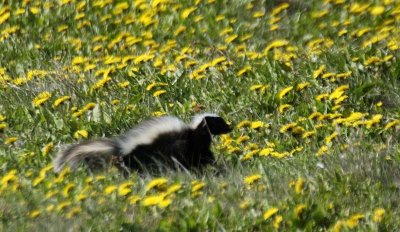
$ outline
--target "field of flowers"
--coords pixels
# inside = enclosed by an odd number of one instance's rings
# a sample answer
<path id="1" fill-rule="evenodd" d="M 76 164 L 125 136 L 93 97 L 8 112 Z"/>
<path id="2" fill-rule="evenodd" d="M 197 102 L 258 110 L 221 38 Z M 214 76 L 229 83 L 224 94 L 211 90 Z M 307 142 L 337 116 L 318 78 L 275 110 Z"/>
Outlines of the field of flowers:
<path id="1" fill-rule="evenodd" d="M 167 231 L 271 231 L 275 230 L 340 231 L 400 231 L 400 0 L 365 1 L 345 0 L 280 1 L 246 0 L 138 0 L 134 1 L 114 0 L 22 0 L 0 2 L 0 231 L 63 231 L 67 230 L 118 231 L 154 230 Z M 105 136 L 110 137 L 120 134 L 145 119 L 166 114 L 177 116 L 187 121 L 198 112 L 216 112 L 234 125 L 233 133 L 216 139 L 212 146 L 219 162 L 202 174 L 170 171 L 159 176 L 135 173 L 128 178 L 121 176 L 116 169 L 91 174 L 83 167 L 75 172 L 65 169 L 59 174 L 53 173 L 52 160 L 62 145 Z"/>

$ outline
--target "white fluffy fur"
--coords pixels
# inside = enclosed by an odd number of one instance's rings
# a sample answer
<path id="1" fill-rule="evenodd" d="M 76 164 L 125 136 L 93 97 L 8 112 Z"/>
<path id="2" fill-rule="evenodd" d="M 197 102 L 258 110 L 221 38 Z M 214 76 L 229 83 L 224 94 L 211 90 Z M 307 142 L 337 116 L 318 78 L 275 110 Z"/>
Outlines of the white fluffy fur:
<path id="1" fill-rule="evenodd" d="M 119 138 L 119 143 L 123 155 L 127 155 L 139 145 L 144 145 L 151 144 L 159 135 L 171 132 L 179 132 L 189 128 L 186 124 L 179 119 L 175 117 L 167 116 L 163 116 L 165 117 L 161 117 L 146 121 L 142 123 L 136 127 L 128 131 L 126 134 Z"/>
<path id="2" fill-rule="evenodd" d="M 193 118 L 190 124 L 190 127 L 193 129 L 197 128 L 201 122 L 202 122 L 205 117 L 219 117 L 219 116 L 213 113 L 202 113 L 204 114 L 199 114 L 193 117 Z"/>
<path id="3" fill-rule="evenodd" d="M 114 147 L 102 140 L 97 140 L 99 141 L 94 141 L 86 144 L 78 145 L 73 149 L 72 149 L 70 153 L 66 154 L 65 151 L 61 151 L 53 162 L 55 172 L 60 172 L 67 162 L 73 169 L 86 158 L 96 156 L 100 157 L 109 156 L 113 155 Z"/>

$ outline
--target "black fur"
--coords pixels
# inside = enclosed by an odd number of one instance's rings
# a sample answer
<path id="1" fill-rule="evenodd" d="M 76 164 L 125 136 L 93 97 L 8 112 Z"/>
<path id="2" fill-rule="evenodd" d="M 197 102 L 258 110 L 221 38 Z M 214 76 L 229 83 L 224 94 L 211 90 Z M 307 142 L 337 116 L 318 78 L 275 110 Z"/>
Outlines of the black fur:
<path id="1" fill-rule="evenodd" d="M 222 118 L 215 115 L 207 114 L 201 115 L 188 126 L 175 118 L 160 118 L 153 120 L 146 121 L 122 136 L 112 139 L 101 139 L 70 146 L 59 154 L 55 161 L 55 170 L 60 171 L 64 164 L 70 162 L 74 168 L 77 162 L 77 158 L 82 157 L 82 162 L 86 162 L 91 170 L 102 169 L 104 163 L 110 163 L 110 161 L 121 170 L 124 174 L 128 174 L 132 170 L 145 170 L 152 171 L 166 168 L 181 169 L 181 168 L 190 170 L 199 169 L 204 166 L 215 162 L 214 156 L 210 149 L 212 139 L 212 135 L 218 135 L 230 132 L 231 128 Z M 147 143 L 135 143 L 136 139 L 140 142 L 140 136 L 156 126 L 163 129 L 162 123 L 167 123 L 172 120 L 173 123 L 177 123 L 177 127 L 172 127 L 171 131 L 167 130 L 159 133 L 155 130 L 157 134 L 153 135 L 148 133 L 146 138 L 153 138 L 151 142 Z M 96 154 L 96 147 L 102 148 Z M 134 149 L 128 149 L 131 144 Z M 169 124 L 164 126 L 168 128 Z"/>

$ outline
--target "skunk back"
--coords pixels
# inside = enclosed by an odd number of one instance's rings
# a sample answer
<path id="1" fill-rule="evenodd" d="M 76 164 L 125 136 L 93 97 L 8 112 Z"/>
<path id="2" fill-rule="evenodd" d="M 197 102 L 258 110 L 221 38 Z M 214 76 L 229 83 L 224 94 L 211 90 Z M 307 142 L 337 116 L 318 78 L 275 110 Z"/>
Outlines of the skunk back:
<path id="1" fill-rule="evenodd" d="M 214 157 L 210 150 L 211 139 L 211 135 L 205 123 L 198 125 L 197 128 L 192 128 L 185 124 L 177 118 L 167 117 L 163 117 L 145 122 L 138 127 L 133 129 L 121 137 L 121 150 L 124 157 L 124 162 L 126 166 L 132 169 L 148 169 L 152 170 L 167 167 L 179 168 L 183 167 L 188 169 L 197 168 L 206 164 L 214 162 Z"/>

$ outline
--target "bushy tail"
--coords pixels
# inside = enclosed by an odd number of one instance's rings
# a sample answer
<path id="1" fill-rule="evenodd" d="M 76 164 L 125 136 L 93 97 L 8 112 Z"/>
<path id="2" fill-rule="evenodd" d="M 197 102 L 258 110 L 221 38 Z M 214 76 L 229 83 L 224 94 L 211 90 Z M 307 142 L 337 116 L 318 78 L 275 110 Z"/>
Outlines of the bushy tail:
<path id="1" fill-rule="evenodd" d="M 100 161 L 105 162 L 110 161 L 113 156 L 117 155 L 118 151 L 118 146 L 116 141 L 111 139 L 99 139 L 93 141 L 85 142 L 80 144 L 72 145 L 63 150 L 59 152 L 53 162 L 55 172 L 60 172 L 67 163 L 72 168 L 78 167 L 81 163 L 88 162 L 89 165 L 95 162 Z"/>

